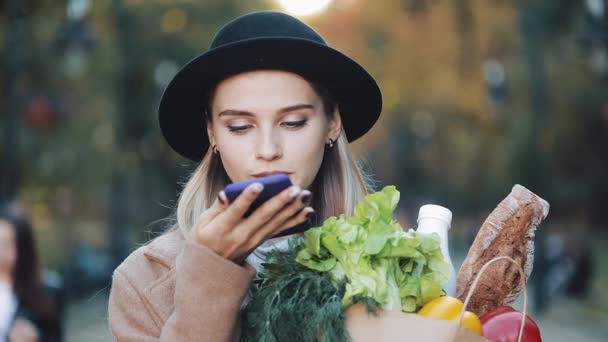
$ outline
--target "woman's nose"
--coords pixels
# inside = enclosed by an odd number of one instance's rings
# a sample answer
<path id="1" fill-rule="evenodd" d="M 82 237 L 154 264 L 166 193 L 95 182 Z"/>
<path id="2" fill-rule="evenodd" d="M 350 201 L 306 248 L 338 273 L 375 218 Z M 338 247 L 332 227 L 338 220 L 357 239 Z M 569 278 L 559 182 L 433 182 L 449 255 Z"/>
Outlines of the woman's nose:
<path id="1" fill-rule="evenodd" d="M 283 152 L 279 139 L 272 132 L 267 134 L 263 134 L 256 148 L 256 158 L 261 159 L 268 161 L 274 160 L 280 158 Z"/>

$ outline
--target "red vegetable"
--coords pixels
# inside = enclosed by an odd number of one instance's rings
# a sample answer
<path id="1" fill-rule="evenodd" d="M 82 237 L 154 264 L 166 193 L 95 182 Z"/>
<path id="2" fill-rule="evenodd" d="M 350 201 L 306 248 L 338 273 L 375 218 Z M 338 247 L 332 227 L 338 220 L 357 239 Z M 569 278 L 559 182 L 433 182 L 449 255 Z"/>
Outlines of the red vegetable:
<path id="1" fill-rule="evenodd" d="M 483 325 L 483 336 L 493 342 L 517 342 L 522 317 L 522 313 L 508 306 L 501 306 L 481 316 L 480 319 Z M 537 324 L 527 314 L 524 327 L 522 342 L 542 342 L 540 330 Z"/>
<path id="2" fill-rule="evenodd" d="M 506 312 L 516 311 L 515 309 L 510 306 L 499 306 L 493 310 L 486 313 L 480 317 L 483 323 L 488 320 L 499 314 Z"/>

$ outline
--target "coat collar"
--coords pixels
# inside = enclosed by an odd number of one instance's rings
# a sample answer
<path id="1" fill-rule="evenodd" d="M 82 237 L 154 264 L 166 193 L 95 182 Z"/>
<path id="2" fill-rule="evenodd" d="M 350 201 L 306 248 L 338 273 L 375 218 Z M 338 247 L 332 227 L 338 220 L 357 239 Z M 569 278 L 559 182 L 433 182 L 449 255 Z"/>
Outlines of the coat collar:
<path id="1" fill-rule="evenodd" d="M 149 244 L 144 247 L 144 255 L 148 258 L 164 265 L 169 268 L 173 268 L 175 265 L 175 260 L 184 246 L 185 240 L 181 231 L 177 228 L 172 228 L 172 230 L 154 240 Z"/>
<path id="2" fill-rule="evenodd" d="M 156 279 L 143 288 L 142 294 L 147 304 L 153 313 L 153 319 L 160 329 L 174 310 L 174 297 L 176 281 L 176 260 L 184 247 L 185 241 L 183 235 L 179 229 L 173 228 L 170 231 L 155 239 L 147 245 L 143 247 L 143 253 L 147 259 L 165 269 L 156 275 Z"/>

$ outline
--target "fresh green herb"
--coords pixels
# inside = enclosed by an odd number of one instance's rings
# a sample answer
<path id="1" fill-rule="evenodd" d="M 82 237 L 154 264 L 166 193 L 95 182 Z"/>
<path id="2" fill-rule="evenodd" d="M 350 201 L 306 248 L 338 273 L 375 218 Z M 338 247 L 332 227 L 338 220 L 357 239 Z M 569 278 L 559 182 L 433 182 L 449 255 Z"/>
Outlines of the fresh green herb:
<path id="1" fill-rule="evenodd" d="M 344 327 L 344 311 L 342 305 L 342 299 L 344 292 L 335 287 L 329 279 L 329 275 L 314 271 L 299 264 L 295 260 L 295 252 L 302 243 L 302 239 L 294 239 L 289 241 L 293 248 L 288 252 L 272 251 L 267 254 L 267 262 L 263 271 L 256 276 L 251 299 L 242 310 L 243 318 L 241 341 L 269 342 L 290 341 L 315 342 L 319 341 L 334 342 L 348 341 L 347 333 Z"/>

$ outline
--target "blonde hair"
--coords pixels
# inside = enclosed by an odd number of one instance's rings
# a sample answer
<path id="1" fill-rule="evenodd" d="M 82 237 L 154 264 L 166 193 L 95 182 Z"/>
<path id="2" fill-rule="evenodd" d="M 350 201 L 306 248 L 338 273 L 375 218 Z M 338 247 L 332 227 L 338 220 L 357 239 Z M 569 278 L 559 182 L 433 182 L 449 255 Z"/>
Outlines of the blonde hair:
<path id="1" fill-rule="evenodd" d="M 310 189 L 313 194 L 312 206 L 316 211 L 315 225 L 320 224 L 326 218 L 343 214 L 352 215 L 355 206 L 370 190 L 368 178 L 362 171 L 361 167 L 350 152 L 348 142 L 343 131 L 333 147 L 326 149 L 321 166 Z M 219 156 L 213 153 L 209 148 L 203 159 L 185 185 L 178 202 L 176 214 L 177 225 L 186 238 L 190 235 L 190 231 L 197 223 L 198 219 L 205 209 L 211 206 L 219 193 L 230 181 L 224 169 Z"/>

